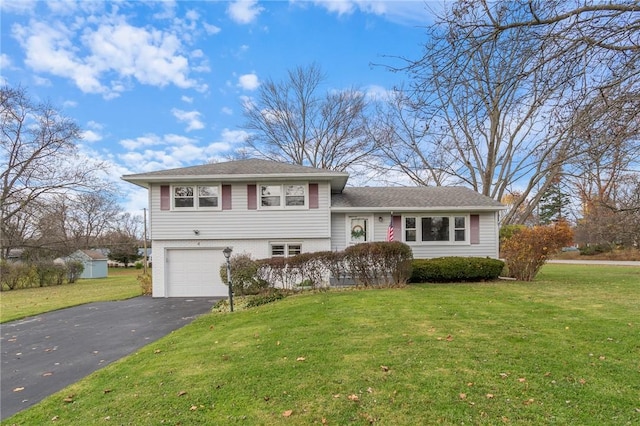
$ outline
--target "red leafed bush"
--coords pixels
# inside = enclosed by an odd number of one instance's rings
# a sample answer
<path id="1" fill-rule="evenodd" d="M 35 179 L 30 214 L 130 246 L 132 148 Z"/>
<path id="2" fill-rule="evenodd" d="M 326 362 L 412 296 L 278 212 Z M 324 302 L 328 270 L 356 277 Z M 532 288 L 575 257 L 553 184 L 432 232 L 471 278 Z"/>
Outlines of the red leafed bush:
<path id="1" fill-rule="evenodd" d="M 573 233 L 567 222 L 562 221 L 552 225 L 528 227 L 516 229 L 510 236 L 502 240 L 501 252 L 509 271 L 511 277 L 524 281 L 532 281 L 540 269 L 550 257 L 560 251 L 562 247 L 570 245 L 573 239 Z"/>

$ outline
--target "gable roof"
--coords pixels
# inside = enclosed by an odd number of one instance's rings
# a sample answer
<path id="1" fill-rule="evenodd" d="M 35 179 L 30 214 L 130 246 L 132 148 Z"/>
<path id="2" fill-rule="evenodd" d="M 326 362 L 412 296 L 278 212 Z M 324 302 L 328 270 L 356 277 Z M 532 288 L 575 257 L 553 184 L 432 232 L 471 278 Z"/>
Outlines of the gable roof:
<path id="1" fill-rule="evenodd" d="M 249 181 L 266 180 L 281 181 L 295 179 L 308 179 L 327 180 L 331 182 L 332 191 L 339 191 L 343 189 L 348 178 L 348 173 L 260 159 L 245 159 L 240 160 L 164 170 L 122 176 L 122 179 L 143 187 L 149 187 L 149 183 L 186 182 L 196 182 L 214 179 L 224 181 Z"/>
<path id="2" fill-rule="evenodd" d="M 496 211 L 506 208 L 502 204 L 469 188 L 441 186 L 437 187 L 347 187 L 341 193 L 332 195 L 331 210 L 336 211 L 356 211 L 360 210 L 375 211 L 394 211 L 392 212 L 423 210 L 433 211 L 442 210 L 454 211 L 461 210 L 477 210 Z"/>

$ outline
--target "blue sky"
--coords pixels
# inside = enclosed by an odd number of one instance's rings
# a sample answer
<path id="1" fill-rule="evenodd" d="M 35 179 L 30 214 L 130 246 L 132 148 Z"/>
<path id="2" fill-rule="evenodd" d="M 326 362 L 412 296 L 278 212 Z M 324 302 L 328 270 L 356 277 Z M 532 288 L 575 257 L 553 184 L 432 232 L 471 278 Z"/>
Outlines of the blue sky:
<path id="1" fill-rule="evenodd" d="M 432 23 L 432 10 L 439 7 L 439 2 L 346 0 L 326 1 L 77 1 L 1 0 L 0 82 L 25 87 L 33 100 L 47 100 L 77 122 L 84 131 L 81 147 L 83 155 L 109 162 L 111 177 L 119 184 L 125 210 L 138 211 L 147 205 L 146 191 L 118 181 L 119 175 L 200 164 L 221 159 L 240 146 L 245 136 L 241 104 L 256 94 L 261 82 L 268 78 L 280 81 L 288 70 L 316 62 L 327 75 L 326 90 L 354 87 L 373 93 L 382 92 L 403 81 L 404 76 L 371 64 L 399 64 L 393 57 L 419 58 L 425 41 L 424 28 Z"/>

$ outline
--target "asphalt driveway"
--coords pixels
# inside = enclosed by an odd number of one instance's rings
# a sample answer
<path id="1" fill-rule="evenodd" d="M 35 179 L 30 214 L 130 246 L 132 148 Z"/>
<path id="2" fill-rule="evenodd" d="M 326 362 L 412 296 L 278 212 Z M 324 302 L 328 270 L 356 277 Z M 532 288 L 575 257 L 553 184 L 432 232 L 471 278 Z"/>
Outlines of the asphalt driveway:
<path id="1" fill-rule="evenodd" d="M 93 372 L 117 360 L 187 324 L 200 315 L 209 312 L 218 298 L 154 298 L 142 296 L 123 301 L 109 302 L 97 302 L 47 313 L 0 325 L 1 362 L 0 367 L 0 419 L 4 419 L 36 403 Z"/>

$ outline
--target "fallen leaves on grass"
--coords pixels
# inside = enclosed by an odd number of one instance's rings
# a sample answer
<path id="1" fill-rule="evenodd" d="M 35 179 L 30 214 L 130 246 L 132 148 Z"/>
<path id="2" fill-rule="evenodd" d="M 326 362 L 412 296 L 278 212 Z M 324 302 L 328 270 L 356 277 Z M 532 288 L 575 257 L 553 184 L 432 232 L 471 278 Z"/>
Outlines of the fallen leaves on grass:
<path id="1" fill-rule="evenodd" d="M 282 413 L 283 418 L 284 417 L 288 417 L 287 418 L 291 416 L 293 414 L 293 410 L 287 410 Z"/>
<path id="2" fill-rule="evenodd" d="M 350 401 L 354 401 L 355 402 L 359 401 L 359 397 L 355 394 L 352 394 L 348 396 L 348 398 Z"/>
<path id="3" fill-rule="evenodd" d="M 389 371 L 389 367 L 384 365 L 382 365 L 380 366 L 383 372 L 387 372 Z"/>
<path id="4" fill-rule="evenodd" d="M 187 394 L 187 391 L 182 390 L 178 392 L 177 396 L 183 396 Z"/>
<path id="5" fill-rule="evenodd" d="M 71 403 L 75 401 L 74 400 L 75 395 L 71 394 L 73 395 L 69 395 L 63 399 L 63 402 L 67 403 Z"/>
<path id="6" fill-rule="evenodd" d="M 301 356 L 299 357 L 297 357 L 296 360 L 297 361 L 301 362 L 306 360 L 306 358 Z"/>

